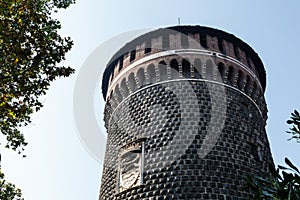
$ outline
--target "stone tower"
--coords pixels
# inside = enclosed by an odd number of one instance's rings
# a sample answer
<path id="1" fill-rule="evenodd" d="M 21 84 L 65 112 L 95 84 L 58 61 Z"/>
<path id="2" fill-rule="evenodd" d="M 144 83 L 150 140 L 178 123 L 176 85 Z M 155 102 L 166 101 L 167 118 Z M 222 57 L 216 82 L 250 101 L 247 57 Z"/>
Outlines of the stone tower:
<path id="1" fill-rule="evenodd" d="M 262 171 L 268 173 L 268 165 L 272 160 L 271 154 L 265 128 L 267 116 L 267 111 L 264 95 L 266 83 L 266 76 L 264 67 L 259 57 L 251 47 L 233 35 L 217 29 L 199 26 L 177 26 L 155 30 L 145 34 L 129 42 L 116 53 L 109 62 L 103 75 L 102 90 L 106 102 L 104 119 L 108 135 L 99 200 L 112 199 L 247 199 L 252 197 L 251 192 L 243 189 L 247 174 L 258 174 Z"/>

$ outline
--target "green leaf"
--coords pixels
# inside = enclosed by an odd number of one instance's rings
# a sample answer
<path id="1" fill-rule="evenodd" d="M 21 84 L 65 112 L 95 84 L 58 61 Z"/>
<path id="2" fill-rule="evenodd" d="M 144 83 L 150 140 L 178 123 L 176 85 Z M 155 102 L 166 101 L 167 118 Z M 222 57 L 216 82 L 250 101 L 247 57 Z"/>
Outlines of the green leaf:
<path id="1" fill-rule="evenodd" d="M 273 196 L 274 195 L 265 190 L 262 190 L 262 193 L 264 197 L 267 197 L 272 198 Z"/>
<path id="2" fill-rule="evenodd" d="M 282 170 L 291 170 L 289 168 L 279 165 L 278 164 L 278 168 Z"/>
<path id="3" fill-rule="evenodd" d="M 265 184 L 269 184 L 272 182 L 267 179 L 259 176 L 256 176 L 255 179 L 260 181 L 261 182 Z"/>
<path id="4" fill-rule="evenodd" d="M 287 158 L 285 158 L 285 161 L 287 165 L 299 173 L 299 171 L 297 167 L 293 165 L 291 161 Z"/>

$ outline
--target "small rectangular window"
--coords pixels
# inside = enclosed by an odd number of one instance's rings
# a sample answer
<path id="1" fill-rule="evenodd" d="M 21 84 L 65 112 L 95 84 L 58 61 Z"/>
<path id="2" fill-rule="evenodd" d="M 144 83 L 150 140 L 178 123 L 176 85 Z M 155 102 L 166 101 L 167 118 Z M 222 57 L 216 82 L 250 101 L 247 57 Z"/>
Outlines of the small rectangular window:
<path id="1" fill-rule="evenodd" d="M 151 52 L 151 40 L 149 40 L 151 39 L 147 40 L 145 44 L 145 48 L 144 53 L 146 54 Z"/>
<path id="2" fill-rule="evenodd" d="M 145 48 L 144 54 L 145 53 L 146 54 L 151 52 L 151 48 Z"/>
<path id="3" fill-rule="evenodd" d="M 203 48 L 207 48 L 207 43 L 206 34 L 200 34 L 200 44 Z"/>
<path id="4" fill-rule="evenodd" d="M 136 50 L 132 50 L 134 51 L 131 51 L 130 56 L 130 61 L 131 63 L 134 59 L 135 61 L 136 55 Z"/>
<path id="5" fill-rule="evenodd" d="M 123 67 L 123 56 L 121 56 L 119 60 L 119 71 L 121 71 Z"/>
<path id="6" fill-rule="evenodd" d="M 219 51 L 223 53 L 224 52 L 223 41 L 222 39 L 218 38 L 218 45 Z"/>

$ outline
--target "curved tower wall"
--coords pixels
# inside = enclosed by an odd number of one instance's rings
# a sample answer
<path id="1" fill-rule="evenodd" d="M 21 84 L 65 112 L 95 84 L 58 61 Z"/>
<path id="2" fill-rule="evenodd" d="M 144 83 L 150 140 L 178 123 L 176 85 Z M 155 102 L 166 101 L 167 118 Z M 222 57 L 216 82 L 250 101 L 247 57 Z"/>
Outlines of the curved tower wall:
<path id="1" fill-rule="evenodd" d="M 107 66 L 103 77 L 102 90 L 106 102 L 104 119 L 108 134 L 106 151 L 100 193 L 100 199 L 234 199 L 246 199 L 252 196 L 251 192 L 243 190 L 247 174 L 256 174 L 261 171 L 268 172 L 267 168 L 272 159 L 268 141 L 265 130 L 267 111 L 264 95 L 266 80 L 264 67 L 259 57 L 250 46 L 234 36 L 220 30 L 198 26 L 178 26 L 153 31 L 139 37 L 128 43 L 115 54 Z"/>

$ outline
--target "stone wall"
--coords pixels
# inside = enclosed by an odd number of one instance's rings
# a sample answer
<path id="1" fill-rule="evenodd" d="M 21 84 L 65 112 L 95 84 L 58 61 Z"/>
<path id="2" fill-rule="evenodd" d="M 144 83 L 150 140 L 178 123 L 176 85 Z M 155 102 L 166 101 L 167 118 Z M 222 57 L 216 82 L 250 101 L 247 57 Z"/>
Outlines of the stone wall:
<path id="1" fill-rule="evenodd" d="M 262 64 L 256 53 L 247 45 L 233 36 L 218 30 L 208 32 L 206 28 L 183 27 L 180 32 L 158 30 L 136 39 L 129 43 L 116 54 L 109 63 L 105 73 L 102 87 L 106 101 L 104 120 L 108 135 L 100 193 L 100 199 L 251 199 L 252 194 L 244 189 L 246 174 L 258 174 L 262 171 L 268 173 L 268 165 L 272 160 L 270 149 L 265 130 L 267 115 L 267 109 L 263 94 L 265 87 L 265 76 Z M 124 157 L 123 152 L 127 150 L 128 156 Z M 130 165 L 130 159 L 136 160 Z M 133 149 L 137 146 L 139 150 Z"/>

